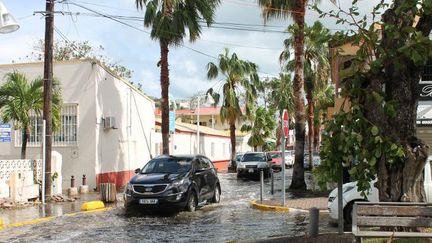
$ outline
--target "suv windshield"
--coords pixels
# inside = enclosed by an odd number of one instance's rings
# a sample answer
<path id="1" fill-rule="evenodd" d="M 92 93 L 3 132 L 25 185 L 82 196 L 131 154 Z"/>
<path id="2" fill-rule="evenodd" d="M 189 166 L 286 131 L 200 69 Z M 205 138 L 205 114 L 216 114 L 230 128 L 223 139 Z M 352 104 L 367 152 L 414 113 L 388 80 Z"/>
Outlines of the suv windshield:
<path id="1" fill-rule="evenodd" d="M 141 171 L 140 173 L 142 174 L 157 173 L 163 173 L 178 174 L 188 172 L 191 168 L 192 158 L 162 158 L 158 159 L 154 159 L 148 162 Z"/>
<path id="2" fill-rule="evenodd" d="M 271 158 L 281 158 L 282 157 L 282 153 L 272 153 L 270 154 Z"/>
<path id="3" fill-rule="evenodd" d="M 265 162 L 267 161 L 264 155 L 265 154 L 257 153 L 253 153 L 249 154 L 245 154 L 242 158 L 242 161 L 261 161 Z"/>

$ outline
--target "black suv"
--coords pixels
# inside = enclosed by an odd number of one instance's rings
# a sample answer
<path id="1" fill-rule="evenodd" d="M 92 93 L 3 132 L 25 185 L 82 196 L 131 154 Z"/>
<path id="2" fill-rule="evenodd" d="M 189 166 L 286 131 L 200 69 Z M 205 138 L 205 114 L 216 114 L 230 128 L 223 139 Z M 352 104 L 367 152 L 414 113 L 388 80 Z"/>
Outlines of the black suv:
<path id="1" fill-rule="evenodd" d="M 209 201 L 213 203 L 219 203 L 221 191 L 220 185 L 216 170 L 211 160 L 206 157 L 199 155 L 186 155 L 182 156 L 178 155 L 174 156 L 162 155 L 151 160 L 141 169 L 135 170 L 136 174 L 125 187 L 125 208 L 128 210 L 133 207 L 158 211 L 162 210 L 167 211 L 180 211 L 184 209 L 190 211 L 194 211 L 198 205 L 202 205 Z"/>

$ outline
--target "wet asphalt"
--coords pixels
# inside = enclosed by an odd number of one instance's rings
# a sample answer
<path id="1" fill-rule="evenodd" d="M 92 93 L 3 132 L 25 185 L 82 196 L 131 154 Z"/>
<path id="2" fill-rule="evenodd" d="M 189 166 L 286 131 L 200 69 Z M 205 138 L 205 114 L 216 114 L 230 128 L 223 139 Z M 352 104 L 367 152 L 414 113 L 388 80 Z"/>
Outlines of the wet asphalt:
<path id="1" fill-rule="evenodd" d="M 250 200 L 259 199 L 260 183 L 257 179 L 237 179 L 234 173 L 218 173 L 222 189 L 221 202 L 217 204 L 206 205 L 195 212 L 182 212 L 172 215 L 138 215 L 127 216 L 121 204 L 109 211 L 71 216 L 60 216 L 50 221 L 37 224 L 0 230 L 0 242 L 223 242 L 243 240 L 264 239 L 269 237 L 288 236 L 300 236 L 306 234 L 308 223 L 308 215 L 304 212 L 291 212 L 287 213 L 273 212 L 263 212 L 249 207 Z M 264 198 L 277 198 L 281 187 L 281 176 L 278 172 L 275 176 L 275 187 L 277 192 L 274 196 L 270 196 L 270 180 L 266 180 Z M 326 213 L 320 215 L 320 232 L 336 232 L 337 228 L 330 226 L 327 222 L 328 217 Z M 286 185 L 289 185 L 290 181 L 289 177 Z"/>

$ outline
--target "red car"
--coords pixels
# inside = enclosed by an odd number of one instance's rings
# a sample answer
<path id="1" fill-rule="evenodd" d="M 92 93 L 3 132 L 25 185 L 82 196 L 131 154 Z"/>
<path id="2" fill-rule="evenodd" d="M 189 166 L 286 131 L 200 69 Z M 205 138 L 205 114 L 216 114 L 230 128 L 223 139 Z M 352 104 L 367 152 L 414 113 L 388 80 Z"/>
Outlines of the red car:
<path id="1" fill-rule="evenodd" d="M 271 151 L 266 153 L 272 158 L 271 162 L 271 166 L 273 170 L 276 170 L 281 171 L 282 169 L 282 152 L 280 151 Z"/>

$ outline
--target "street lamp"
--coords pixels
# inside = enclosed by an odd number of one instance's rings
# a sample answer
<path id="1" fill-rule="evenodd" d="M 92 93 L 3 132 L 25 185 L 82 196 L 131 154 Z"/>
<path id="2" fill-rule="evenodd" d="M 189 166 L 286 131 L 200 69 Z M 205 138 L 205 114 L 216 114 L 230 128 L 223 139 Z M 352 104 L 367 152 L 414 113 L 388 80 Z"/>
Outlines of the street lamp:
<path id="1" fill-rule="evenodd" d="M 19 29 L 20 26 L 19 25 L 16 21 L 14 17 L 10 14 L 2 2 L 0 2 L 0 33 L 4 34 L 13 32 Z"/>
<path id="2" fill-rule="evenodd" d="M 214 103 L 214 101 L 212 97 L 208 94 L 204 95 L 198 95 L 197 98 L 197 154 L 200 154 L 200 101 L 201 97 L 203 97 L 207 99 L 210 103 Z"/>

